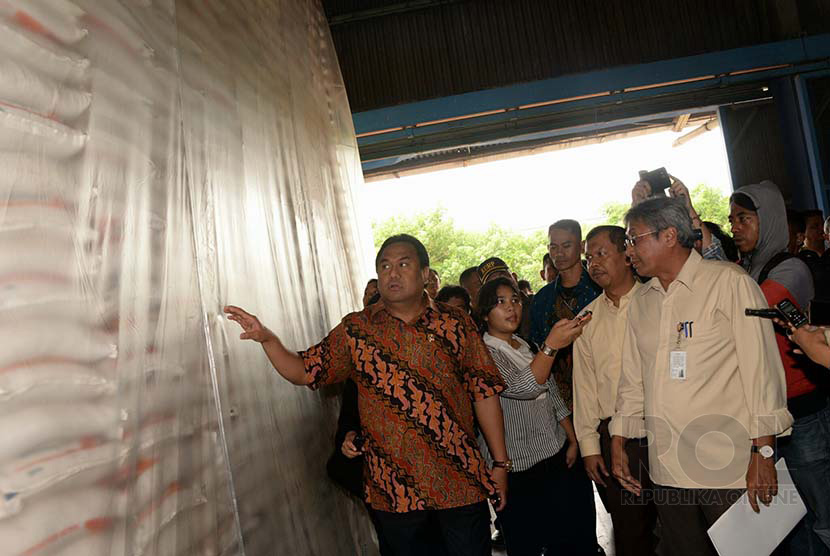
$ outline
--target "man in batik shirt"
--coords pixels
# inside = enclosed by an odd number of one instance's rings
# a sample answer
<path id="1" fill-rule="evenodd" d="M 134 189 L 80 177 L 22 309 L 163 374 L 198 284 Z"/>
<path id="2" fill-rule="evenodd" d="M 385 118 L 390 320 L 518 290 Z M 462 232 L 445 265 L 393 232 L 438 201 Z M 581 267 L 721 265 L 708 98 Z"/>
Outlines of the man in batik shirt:
<path id="1" fill-rule="evenodd" d="M 489 514 L 485 498 L 493 497 L 499 510 L 507 503 L 507 471 L 513 466 L 506 454 L 502 416 L 498 396 L 505 386 L 470 317 L 459 309 L 432 300 L 423 292 L 429 273 L 429 257 L 421 242 L 412 236 L 398 235 L 385 240 L 376 259 L 381 300 L 359 312 L 351 313 L 320 343 L 299 354 L 286 349 L 275 335 L 255 317 L 236 307 L 225 307 L 229 317 L 244 328 L 241 338 L 260 342 L 274 367 L 290 382 L 315 388 L 351 378 L 357 383 L 360 420 L 362 427 L 366 502 L 377 512 L 379 524 L 395 554 L 426 554 L 431 541 L 426 532 L 428 520 L 439 525 L 449 555 L 490 555 Z M 473 422 L 474 414 L 495 460 L 489 471 L 477 446 Z"/>

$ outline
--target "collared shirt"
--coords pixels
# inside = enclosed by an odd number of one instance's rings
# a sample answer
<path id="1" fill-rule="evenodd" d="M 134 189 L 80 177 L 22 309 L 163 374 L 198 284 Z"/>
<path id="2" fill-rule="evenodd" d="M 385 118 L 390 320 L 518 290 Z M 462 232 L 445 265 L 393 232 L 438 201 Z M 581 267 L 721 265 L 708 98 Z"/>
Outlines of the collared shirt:
<path id="1" fill-rule="evenodd" d="M 569 416 L 570 412 L 562 399 L 552 375 L 543 385 L 537 382 L 530 366 L 534 356 L 528 344 L 517 335 L 512 337 L 520 346 L 515 348 L 505 341 L 485 333 L 484 340 L 507 386 L 499 395 L 504 418 L 506 450 L 512 462 L 514 471 L 524 471 L 541 461 L 558 454 L 568 437 L 559 422 Z M 481 436 L 479 444 L 489 465 L 493 461 Z"/>
<path id="2" fill-rule="evenodd" d="M 531 331 L 530 338 L 537 346 L 541 346 L 549 333 L 552 326 L 561 318 L 574 318 L 592 301 L 601 293 L 602 289 L 592 281 L 587 272 L 583 269 L 579 282 L 571 288 L 564 288 L 561 283 L 561 276 L 551 283 L 544 287 L 535 295 L 531 308 Z M 552 372 L 563 399 L 569 408 L 573 408 L 572 383 L 572 345 L 557 351 Z"/>
<path id="3" fill-rule="evenodd" d="M 621 375 L 615 414 L 610 426 L 611 434 L 630 438 L 640 436 L 644 425 L 650 436 L 649 457 L 650 473 L 655 484 L 685 488 L 744 488 L 752 438 L 783 433 L 791 426 L 792 417 L 787 410 L 784 372 L 774 339 L 772 325 L 768 320 L 744 315 L 745 308 L 766 306 L 765 298 L 755 281 L 737 265 L 704 260 L 693 250 L 676 278 L 665 291 L 656 277 L 646 283 L 631 300 L 623 347 Z"/>
<path id="4" fill-rule="evenodd" d="M 357 383 L 359 412 L 365 438 L 364 467 L 366 500 L 373 509 L 400 513 L 416 510 L 453 508 L 482 501 L 494 488 L 476 441 L 471 400 L 480 400 L 496 395 L 504 389 L 504 383 L 470 317 L 459 309 L 426 298 L 424 312 L 409 324 L 389 314 L 382 301 L 348 316 L 320 343 L 301 354 L 307 372 L 312 375 L 311 388 L 352 378 Z"/>
<path id="5" fill-rule="evenodd" d="M 574 393 L 574 427 L 582 456 L 597 455 L 601 453 L 598 427 L 601 421 L 614 415 L 622 362 L 623 339 L 628 318 L 628 309 L 631 298 L 644 286 L 636 280 L 631 290 L 620 298 L 618 308 L 604 293 L 585 308 L 593 313 L 592 320 L 583 330 L 582 334 L 574 343 L 574 367 L 573 371 Z"/>

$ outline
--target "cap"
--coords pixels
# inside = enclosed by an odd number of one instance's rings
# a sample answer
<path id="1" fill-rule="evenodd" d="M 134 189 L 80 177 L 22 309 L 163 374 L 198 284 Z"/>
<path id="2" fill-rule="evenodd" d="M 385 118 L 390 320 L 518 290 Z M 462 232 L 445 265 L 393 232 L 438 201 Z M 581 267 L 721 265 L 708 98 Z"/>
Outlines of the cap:
<path id="1" fill-rule="evenodd" d="M 478 266 L 477 271 L 479 278 L 483 285 L 495 272 L 505 272 L 509 273 L 509 268 L 503 260 L 497 257 L 492 257 L 487 259 Z"/>

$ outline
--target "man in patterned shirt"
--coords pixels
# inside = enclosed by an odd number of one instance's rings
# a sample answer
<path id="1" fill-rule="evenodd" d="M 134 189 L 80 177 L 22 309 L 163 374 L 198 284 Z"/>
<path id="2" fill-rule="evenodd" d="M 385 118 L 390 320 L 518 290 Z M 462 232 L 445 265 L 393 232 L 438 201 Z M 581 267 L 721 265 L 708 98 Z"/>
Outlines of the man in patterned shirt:
<path id="1" fill-rule="evenodd" d="M 376 511 L 381 528 L 396 555 L 427 555 L 430 538 L 425 533 L 428 520 L 438 523 L 449 555 L 490 555 L 489 517 L 486 496 L 499 497 L 495 507 L 500 511 L 507 502 L 507 472 L 512 465 L 506 454 L 503 419 L 497 394 L 506 387 L 470 317 L 461 310 L 432 300 L 423 292 L 429 271 L 429 259 L 425 247 L 414 237 L 402 234 L 388 238 L 379 250 L 376 260 L 381 301 L 358 312 L 349 314 L 320 343 L 298 354 L 289 350 L 255 317 L 232 305 L 224 310 L 245 329 L 240 338 L 259 341 L 276 370 L 292 383 L 314 388 L 352 378 L 357 384 L 360 419 L 362 426 L 366 502 Z M 473 420 L 474 413 L 495 462 L 489 471 L 477 446 Z"/>
<path id="2" fill-rule="evenodd" d="M 566 219 L 555 222 L 550 226 L 548 234 L 550 255 L 559 274 L 555 280 L 540 290 L 536 295 L 531 306 L 530 338 L 537 346 L 541 346 L 553 325 L 561 319 L 573 319 L 603 291 L 593 282 L 582 264 L 581 258 L 583 251 L 581 227 L 577 221 Z M 581 554 L 601 554 L 596 535 L 596 514 L 593 485 L 585 470 L 584 465 L 580 461 L 567 470 L 569 475 L 562 498 L 568 500 L 569 510 L 565 517 L 575 539 L 580 539 Z M 552 373 L 563 399 L 569 410 L 573 410 L 572 378 L 573 370 L 572 345 L 557 351 Z"/>

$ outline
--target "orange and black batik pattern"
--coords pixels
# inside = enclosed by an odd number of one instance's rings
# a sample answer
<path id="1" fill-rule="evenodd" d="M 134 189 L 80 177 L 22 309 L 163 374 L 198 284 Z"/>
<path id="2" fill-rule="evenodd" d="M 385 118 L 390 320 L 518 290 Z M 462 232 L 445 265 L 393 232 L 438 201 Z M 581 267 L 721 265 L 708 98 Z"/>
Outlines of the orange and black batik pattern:
<path id="1" fill-rule="evenodd" d="M 471 319 L 464 313 L 444 304 L 431 303 L 414 323 L 408 324 L 392 316 L 378 303 L 360 312 L 350 314 L 319 344 L 302 353 L 306 369 L 314 377 L 312 387 L 338 382 L 350 377 L 358 384 L 358 400 L 363 433 L 366 437 L 364 477 L 367 502 L 375 509 L 393 512 L 457 507 L 481 501 L 492 489 L 490 477 L 475 439 L 472 401 L 496 395 L 504 389 L 503 381 Z"/>

